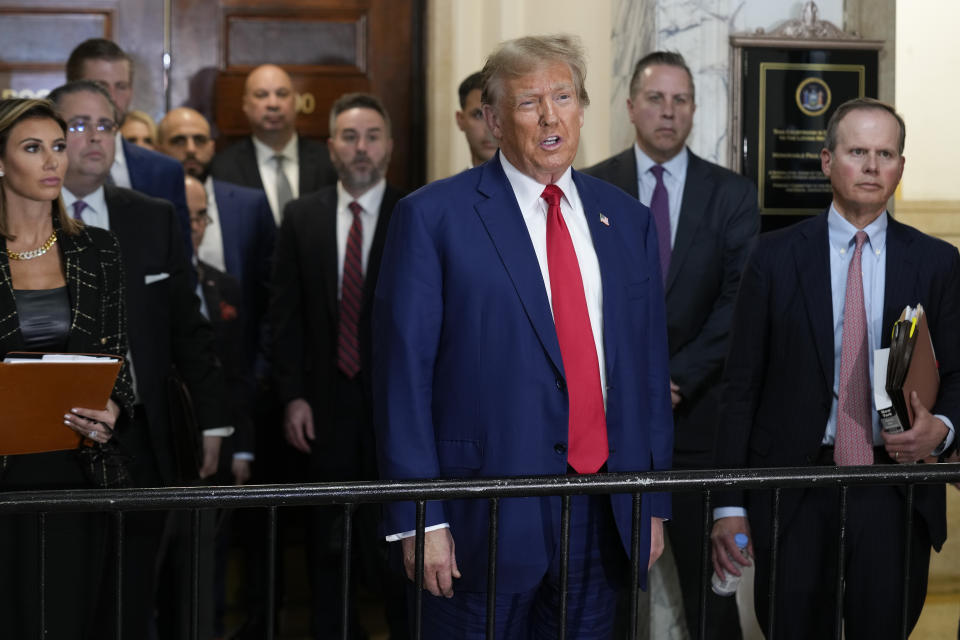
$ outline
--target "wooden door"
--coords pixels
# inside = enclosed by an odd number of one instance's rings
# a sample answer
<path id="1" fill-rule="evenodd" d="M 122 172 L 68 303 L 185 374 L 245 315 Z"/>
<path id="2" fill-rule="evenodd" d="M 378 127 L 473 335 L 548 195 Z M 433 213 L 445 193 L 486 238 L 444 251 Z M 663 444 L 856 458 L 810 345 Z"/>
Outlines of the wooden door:
<path id="1" fill-rule="evenodd" d="M 297 129 L 300 135 L 320 139 L 327 138 L 329 106 L 344 92 L 363 91 L 377 94 L 383 101 L 393 121 L 394 150 L 388 178 L 393 184 L 410 189 L 423 184 L 425 173 L 424 85 L 422 32 L 423 0 L 272 0 L 173 0 L 171 40 L 170 97 L 172 105 L 187 104 L 207 115 L 218 131 L 220 146 L 250 132 L 241 108 L 244 79 L 252 68 L 266 62 L 277 64 L 290 73 L 297 96 Z"/>

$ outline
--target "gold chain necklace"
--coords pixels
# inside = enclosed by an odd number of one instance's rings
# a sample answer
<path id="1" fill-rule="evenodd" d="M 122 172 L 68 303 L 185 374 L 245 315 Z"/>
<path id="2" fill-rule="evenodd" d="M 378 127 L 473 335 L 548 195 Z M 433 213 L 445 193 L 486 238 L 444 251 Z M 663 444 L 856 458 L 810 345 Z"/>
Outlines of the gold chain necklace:
<path id="1" fill-rule="evenodd" d="M 54 230 L 50 237 L 37 249 L 21 252 L 6 250 L 5 252 L 9 259 L 17 261 L 22 261 L 34 259 L 47 253 L 57 240 L 57 232 Z"/>

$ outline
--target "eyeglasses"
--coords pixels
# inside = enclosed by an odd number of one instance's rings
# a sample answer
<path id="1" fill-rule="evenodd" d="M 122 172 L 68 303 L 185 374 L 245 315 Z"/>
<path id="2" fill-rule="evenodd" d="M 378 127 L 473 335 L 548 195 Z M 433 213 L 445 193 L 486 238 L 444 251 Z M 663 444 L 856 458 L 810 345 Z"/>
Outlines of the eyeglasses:
<path id="1" fill-rule="evenodd" d="M 85 133 L 95 131 L 103 133 L 110 134 L 116 131 L 118 127 L 117 123 L 113 120 L 105 119 L 98 120 L 95 124 L 87 118 L 74 118 L 67 123 L 67 131 L 73 133 Z"/>

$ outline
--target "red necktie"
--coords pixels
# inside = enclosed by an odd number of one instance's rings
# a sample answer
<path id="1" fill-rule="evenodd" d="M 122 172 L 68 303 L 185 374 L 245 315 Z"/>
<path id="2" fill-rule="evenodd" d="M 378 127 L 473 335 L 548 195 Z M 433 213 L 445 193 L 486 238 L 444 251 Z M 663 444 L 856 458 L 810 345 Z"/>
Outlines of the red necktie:
<path id="1" fill-rule="evenodd" d="M 849 266 L 845 295 L 843 328 L 841 340 L 841 360 L 839 380 L 837 421 L 834 455 L 836 465 L 871 465 L 874 461 L 873 452 L 871 411 L 867 331 L 861 265 L 862 248 L 868 236 L 861 230 L 856 233 L 856 247 Z"/>
<path id="2" fill-rule="evenodd" d="M 563 191 L 555 185 L 547 185 L 541 197 L 548 202 L 546 243 L 553 313 L 563 364 L 569 401 L 568 439 L 568 464 L 579 473 L 594 473 L 600 469 L 608 457 L 608 445 L 598 359 L 585 298 L 579 264 L 569 232 L 565 224 L 560 205 Z"/>
<path id="3" fill-rule="evenodd" d="M 353 378 L 360 370 L 360 359 L 358 335 L 358 325 L 363 297 L 362 246 L 363 229 L 361 217 L 362 207 L 355 201 L 348 205 L 353 216 L 353 220 L 349 230 L 344 259 L 339 318 L 337 361 L 339 369 L 349 378 Z"/>

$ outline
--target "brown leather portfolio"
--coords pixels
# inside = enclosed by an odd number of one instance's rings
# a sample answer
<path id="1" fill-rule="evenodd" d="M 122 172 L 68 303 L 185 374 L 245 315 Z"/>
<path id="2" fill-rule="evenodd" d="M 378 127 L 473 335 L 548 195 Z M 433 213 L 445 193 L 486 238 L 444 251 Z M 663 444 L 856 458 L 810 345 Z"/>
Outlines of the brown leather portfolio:
<path id="1" fill-rule="evenodd" d="M 121 357 L 93 354 L 89 356 L 104 359 L 66 362 L 41 360 L 40 356 L 52 354 L 8 353 L 7 358 L 22 358 L 30 362 L 0 362 L 0 455 L 9 455 L 46 452 L 76 448 L 82 439 L 64 423 L 64 416 L 73 408 L 102 409 L 106 407 L 121 366 Z"/>
<path id="2" fill-rule="evenodd" d="M 911 392 L 916 391 L 922 404 L 932 411 L 939 391 L 939 371 L 926 316 L 921 306 L 917 305 L 915 322 L 906 318 L 911 309 L 906 309 L 894 329 L 895 336 L 891 343 L 889 374 L 887 389 L 902 428 L 907 429 L 912 426 L 914 418 L 912 405 L 910 400 Z"/>

